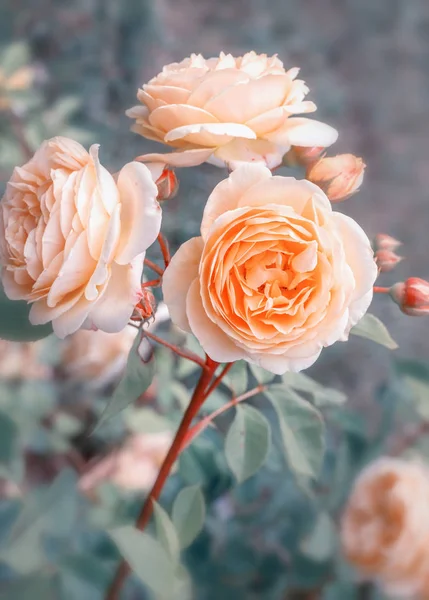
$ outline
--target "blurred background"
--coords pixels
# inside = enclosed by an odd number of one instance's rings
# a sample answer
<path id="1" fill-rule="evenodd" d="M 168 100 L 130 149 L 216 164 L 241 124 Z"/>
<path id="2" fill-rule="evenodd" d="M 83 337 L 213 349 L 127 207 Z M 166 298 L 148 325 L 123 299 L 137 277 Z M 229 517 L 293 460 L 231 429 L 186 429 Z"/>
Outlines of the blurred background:
<path id="1" fill-rule="evenodd" d="M 223 50 L 238 55 L 250 50 L 278 55 L 287 67 L 299 66 L 318 109 L 318 118 L 336 127 L 341 134 L 331 153 L 350 152 L 363 157 L 367 167 L 362 191 L 338 207 L 360 223 L 370 237 L 382 231 L 404 242 L 399 252 L 407 258 L 391 273 L 382 276 L 380 285 L 387 285 L 411 275 L 429 279 L 428 219 L 429 215 L 429 3 L 425 0 L 271 0 L 180 0 L 2 0 L 0 7 L 0 192 L 15 166 L 23 163 L 28 149 L 35 150 L 43 139 L 57 135 L 71 136 L 86 146 L 100 142 L 102 163 L 113 171 L 144 152 L 161 150 L 155 144 L 132 133 L 124 111 L 135 104 L 136 89 L 159 72 L 163 65 L 200 51 L 207 58 Z M 16 457 L 25 489 L 6 479 L 4 497 L 14 498 L 32 488 L 32 481 L 49 481 L 66 466 L 80 472 L 83 453 L 85 463 L 116 445 L 126 431 L 139 429 L 132 414 L 88 442 L 92 420 L 82 416 L 91 404 L 92 412 L 95 379 L 100 413 L 114 377 L 105 377 L 100 368 L 83 374 L 79 364 L 73 372 L 67 369 L 73 361 L 51 336 L 37 345 L 0 347 L 2 408 L 19 428 L 19 444 L 32 452 Z M 354 336 L 347 345 L 339 344 L 324 351 L 320 360 L 308 373 L 318 381 L 348 395 L 352 412 L 372 418 L 375 396 L 397 395 L 402 388 L 392 366 L 392 354 L 382 347 Z M 164 212 L 163 230 L 173 250 L 197 232 L 206 197 L 225 172 L 205 164 L 195 169 L 179 171 L 180 191 Z M 394 359 L 429 359 L 428 321 L 410 319 L 384 297 L 375 297 L 372 312 L 382 319 L 399 346 Z M 284 596 L 285 584 L 278 584 L 277 573 L 266 577 L 277 586 L 272 596 L 265 592 L 263 577 L 251 594 L 236 572 L 218 593 L 237 598 L 315 598 L 320 596 Z M 71 574 L 63 588 L 64 598 L 102 598 L 96 584 L 82 585 L 82 555 L 67 564 Z M 193 384 L 192 373 L 181 373 L 185 382 L 171 394 L 164 389 L 161 412 L 165 412 L 171 401 L 176 409 L 185 403 L 187 389 Z M 208 483 L 215 498 L 228 484 L 222 466 L 210 464 L 216 475 Z M 123 357 L 116 366 L 115 375 L 123 369 L 133 335 L 116 352 Z M 6 529 L 17 507 L 7 501 L 0 510 Z M 83 534 L 94 554 L 104 542 L 95 541 L 89 529 Z M 181 368 L 162 355 L 163 372 L 170 374 Z M 105 501 L 113 512 L 121 503 L 114 494 Z M 122 510 L 131 516 L 139 503 L 133 499 Z M 197 599 L 219 598 L 202 587 Z M 99 579 L 104 586 L 111 570 L 99 569 Z M 256 496 L 273 482 L 258 482 Z M 161 393 L 154 387 L 144 405 Z M 26 599 L 25 590 L 6 597 Z M 215 567 L 201 578 L 217 578 Z M 277 572 L 267 557 L 266 573 Z M 25 423 L 20 422 L 23 404 L 27 410 Z M 73 410 L 60 408 L 76 401 Z M 279 565 L 288 559 L 278 552 Z M 87 350 L 89 342 L 82 340 L 80 348 Z M 106 550 L 107 559 L 113 559 L 112 550 Z M 49 597 L 40 581 L 44 600 Z M 31 567 L 21 572 L 28 579 Z M 11 455 L 4 452 L 10 467 Z M 36 385 L 21 382 L 38 380 Z M 65 540 L 57 535 L 60 546 Z"/>

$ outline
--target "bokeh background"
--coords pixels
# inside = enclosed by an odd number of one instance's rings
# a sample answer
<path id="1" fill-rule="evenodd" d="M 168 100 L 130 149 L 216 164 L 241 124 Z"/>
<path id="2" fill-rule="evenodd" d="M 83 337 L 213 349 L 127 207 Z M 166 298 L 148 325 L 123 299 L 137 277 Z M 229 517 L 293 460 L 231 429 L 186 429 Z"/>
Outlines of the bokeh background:
<path id="1" fill-rule="evenodd" d="M 333 153 L 350 152 L 363 157 L 368 167 L 361 192 L 337 208 L 354 217 L 371 236 L 382 231 L 404 242 L 399 252 L 407 258 L 392 273 L 382 276 L 381 285 L 387 285 L 411 275 L 429 279 L 429 4 L 427 0 L 201 0 L 0 0 L 0 102 L 5 79 L 1 79 L 2 60 L 21 62 L 22 54 L 32 73 L 32 86 L 11 92 L 13 110 L 22 121 L 27 142 L 34 150 L 43 139 L 56 135 L 69 135 L 84 144 L 101 143 L 101 161 L 113 171 L 142 153 L 161 149 L 129 131 L 130 124 L 123 111 L 134 105 L 137 88 L 154 75 L 167 63 L 178 61 L 193 52 L 211 56 L 223 50 L 238 55 L 250 50 L 278 55 L 288 67 L 298 66 L 311 91 L 309 98 L 318 104 L 318 118 L 336 127 L 341 132 Z M 309 374 L 322 383 L 347 393 L 353 409 L 371 417 L 374 396 L 387 386 L 392 370 L 392 355 L 384 348 L 354 336 L 347 345 L 338 344 L 326 350 Z M 180 191 L 164 212 L 163 228 L 173 251 L 184 241 L 197 233 L 206 196 L 225 173 L 206 164 L 195 169 L 179 171 Z M 387 297 L 375 297 L 372 312 L 382 319 L 399 345 L 395 358 L 429 360 L 429 322 L 408 318 Z M 8 107 L 0 112 L 0 192 L 15 165 L 24 162 L 22 148 Z M 46 476 L 46 460 L 32 467 L 37 477 Z M 54 343 L 42 352 L 48 365 L 57 349 Z M 80 435 L 69 422 L 68 436 Z M 19 392 L 31 402 L 28 388 Z M 25 357 L 16 359 L 25 372 Z M 213 597 L 206 591 L 199 596 L 203 600 Z M 100 439 L 98 449 L 109 443 Z M 83 445 L 90 457 L 94 450 Z M 59 471 L 56 463 L 48 473 Z"/>

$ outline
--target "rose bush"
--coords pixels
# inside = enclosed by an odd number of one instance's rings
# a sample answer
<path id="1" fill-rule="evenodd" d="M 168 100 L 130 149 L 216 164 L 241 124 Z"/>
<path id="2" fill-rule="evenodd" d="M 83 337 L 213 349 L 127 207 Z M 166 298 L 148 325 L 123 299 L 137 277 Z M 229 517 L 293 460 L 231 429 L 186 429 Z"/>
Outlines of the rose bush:
<path id="1" fill-rule="evenodd" d="M 313 102 L 304 100 L 309 90 L 304 81 L 296 79 L 299 69 L 295 68 L 286 71 L 281 61 L 275 56 L 260 55 L 250 52 L 241 57 L 235 57 L 221 53 L 219 57 L 206 60 L 202 55 L 192 55 L 181 62 L 168 65 L 155 77 L 139 91 L 137 96 L 141 104 L 128 110 L 127 115 L 136 121 L 132 129 L 145 137 L 168 145 L 180 151 L 169 154 L 151 154 L 141 157 L 147 161 L 161 161 L 174 166 L 193 166 L 207 161 L 218 166 L 228 165 L 231 169 L 243 162 L 261 161 L 272 169 L 280 164 L 285 153 L 293 146 L 314 147 L 327 147 L 335 142 L 338 134 L 335 129 L 323 123 L 294 115 L 316 111 L 316 106 Z"/>
<path id="2" fill-rule="evenodd" d="M 272 175 L 266 167 L 255 163 L 240 167 L 215 188 L 208 200 L 201 225 L 201 237 L 191 239 L 178 250 L 164 276 L 163 293 L 172 319 L 179 327 L 194 334 L 206 352 L 213 360 L 221 362 L 245 359 L 275 373 L 300 370 L 309 367 L 318 357 L 323 347 L 347 338 L 351 328 L 365 313 L 371 301 L 377 270 L 369 240 L 361 228 L 349 217 L 332 211 L 330 202 L 319 188 L 306 181 Z"/>
<path id="3" fill-rule="evenodd" d="M 30 322 L 35 325 L 52 321 L 55 333 L 62 338 L 80 328 L 98 328 L 108 332 L 120 331 L 125 327 L 141 293 L 141 277 L 145 251 L 157 237 L 161 222 L 161 211 L 156 199 L 158 192 L 149 168 L 137 162 L 128 163 L 120 171 L 116 179 L 99 163 L 97 146 L 92 146 L 89 153 L 78 143 L 68 138 L 57 137 L 44 142 L 32 159 L 23 166 L 15 168 L 1 203 L 0 220 L 0 242 L 3 286 L 9 299 L 23 299 L 33 304 L 30 313 Z"/>

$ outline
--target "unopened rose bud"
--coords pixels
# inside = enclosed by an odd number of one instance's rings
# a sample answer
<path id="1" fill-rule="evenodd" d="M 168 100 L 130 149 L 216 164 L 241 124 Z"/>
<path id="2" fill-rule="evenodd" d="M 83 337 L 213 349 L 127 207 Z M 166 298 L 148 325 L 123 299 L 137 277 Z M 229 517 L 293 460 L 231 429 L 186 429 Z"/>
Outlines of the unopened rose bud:
<path id="1" fill-rule="evenodd" d="M 333 157 L 323 158 L 312 165 L 307 169 L 306 178 L 320 187 L 332 202 L 339 202 L 344 200 L 357 192 L 363 180 L 365 165 L 362 159 L 350 154 L 344 154 Z"/>
<path id="2" fill-rule="evenodd" d="M 158 188 L 158 192 L 157 201 L 163 201 L 171 199 L 176 196 L 179 187 L 179 183 L 174 171 L 166 167 L 162 172 L 161 176 L 156 180 L 156 184 Z"/>
<path id="3" fill-rule="evenodd" d="M 397 264 L 403 260 L 403 257 L 399 256 L 390 250 L 381 249 L 376 251 L 375 255 L 375 259 L 380 272 L 388 272 L 394 269 L 397 265 Z"/>
<path id="4" fill-rule="evenodd" d="M 293 146 L 286 154 L 283 159 L 283 165 L 291 167 L 299 166 L 303 166 L 307 167 L 311 165 L 320 160 L 325 153 L 326 149 L 322 147 L 309 147 Z"/>
<path id="5" fill-rule="evenodd" d="M 154 296 L 150 289 L 146 288 L 142 288 L 142 295 L 139 303 L 135 306 L 134 313 L 132 317 L 133 320 L 147 320 L 153 317 L 155 312 L 156 306 L 156 301 Z"/>
<path id="6" fill-rule="evenodd" d="M 404 313 L 411 316 L 418 316 L 429 315 L 429 282 L 419 278 L 411 277 L 404 282 L 400 282 L 394 285 L 390 289 L 390 295 Z"/>
<path id="7" fill-rule="evenodd" d="M 398 247 L 402 245 L 402 242 L 386 234 L 380 233 L 375 236 L 374 245 L 374 249 L 377 253 L 378 250 L 384 250 L 393 251 L 397 249 Z"/>

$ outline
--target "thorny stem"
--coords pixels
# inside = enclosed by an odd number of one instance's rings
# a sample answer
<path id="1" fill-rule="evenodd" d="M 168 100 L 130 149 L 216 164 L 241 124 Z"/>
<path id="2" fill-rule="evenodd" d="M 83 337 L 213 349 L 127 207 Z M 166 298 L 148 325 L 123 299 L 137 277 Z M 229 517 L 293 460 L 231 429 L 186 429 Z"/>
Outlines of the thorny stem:
<path id="1" fill-rule="evenodd" d="M 373 289 L 374 293 L 389 293 L 390 289 L 389 287 L 374 286 Z"/>
<path id="2" fill-rule="evenodd" d="M 187 409 L 185 412 L 174 439 L 166 457 L 161 467 L 157 478 L 143 506 L 136 523 L 137 530 L 143 530 L 147 524 L 152 514 L 153 508 L 153 501 L 158 499 L 173 466 L 179 454 L 187 432 L 194 418 L 197 414 L 206 397 L 206 391 L 215 371 L 219 364 L 207 357 L 205 365 L 206 368 L 202 370 L 200 377 Z M 119 600 L 119 595 L 125 580 L 130 571 L 128 564 L 122 560 L 115 575 L 113 582 L 109 588 L 106 596 L 106 600 Z"/>
<path id="3" fill-rule="evenodd" d="M 207 363 L 196 354 L 190 351 L 182 349 L 157 336 L 152 333 L 148 331 L 144 331 L 144 335 L 150 339 L 168 348 L 178 355 L 182 357 L 192 361 L 199 365 L 202 369 L 207 370 L 208 368 Z"/>

